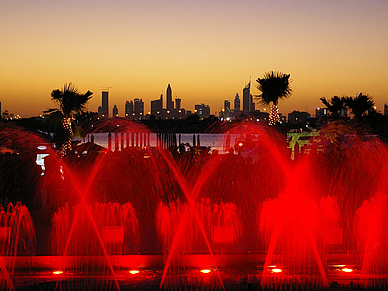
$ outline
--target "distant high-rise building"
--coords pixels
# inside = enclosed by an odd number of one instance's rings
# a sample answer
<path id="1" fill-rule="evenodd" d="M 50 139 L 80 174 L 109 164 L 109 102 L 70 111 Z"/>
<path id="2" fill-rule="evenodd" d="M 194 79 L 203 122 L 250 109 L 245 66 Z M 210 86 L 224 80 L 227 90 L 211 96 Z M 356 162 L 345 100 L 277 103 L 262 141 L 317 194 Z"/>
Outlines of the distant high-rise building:
<path id="1" fill-rule="evenodd" d="M 250 93 L 250 89 L 251 81 L 249 81 L 249 83 L 244 87 L 243 92 L 243 110 L 246 112 L 250 112 L 254 111 L 252 104 L 253 104 L 253 99 L 251 94 Z"/>
<path id="2" fill-rule="evenodd" d="M 0 102 L 0 119 L 2 115 L 1 104 L 1 100 Z"/>
<path id="3" fill-rule="evenodd" d="M 384 115 L 388 115 L 388 106 L 386 102 L 384 105 Z M 1 102 L 0 104 L 0 110 L 1 108 Z M 1 109 L 0 111 L 1 113 Z"/>
<path id="4" fill-rule="evenodd" d="M 163 94 L 161 94 L 160 99 L 155 100 L 151 101 L 151 115 L 157 116 L 162 113 L 163 107 Z"/>
<path id="5" fill-rule="evenodd" d="M 204 105 L 203 103 L 199 105 L 195 105 L 195 111 L 197 115 L 201 118 L 208 118 L 210 115 L 210 107 L 208 105 Z"/>
<path id="6" fill-rule="evenodd" d="M 224 108 L 222 108 L 226 111 L 231 111 L 230 108 L 230 101 L 228 100 L 224 100 Z"/>
<path id="7" fill-rule="evenodd" d="M 114 105 L 112 112 L 112 117 L 114 118 L 118 117 L 118 109 L 116 105 Z"/>
<path id="8" fill-rule="evenodd" d="M 134 100 L 134 113 L 133 117 L 136 119 L 143 119 L 144 115 L 144 103 L 142 99 L 136 98 Z"/>
<path id="9" fill-rule="evenodd" d="M 172 100 L 172 90 L 170 85 L 169 83 L 166 91 L 166 109 L 169 110 L 170 110 L 174 109 L 174 104 Z"/>
<path id="10" fill-rule="evenodd" d="M 236 93 L 236 95 L 234 99 L 234 111 L 240 111 L 240 101 L 238 93 Z"/>
<path id="11" fill-rule="evenodd" d="M 125 106 L 125 117 L 131 117 L 133 114 L 133 101 L 126 101 Z"/>
<path id="12" fill-rule="evenodd" d="M 108 118 L 109 116 L 109 92 L 107 91 L 102 91 L 102 105 L 98 107 L 98 113 L 100 116 Z"/>
<path id="13" fill-rule="evenodd" d="M 307 112 L 294 111 L 288 114 L 288 123 L 291 124 L 302 124 L 306 123 L 307 119 L 307 118 L 311 115 Z"/>
<path id="14" fill-rule="evenodd" d="M 175 109 L 180 110 L 181 108 L 181 99 L 180 98 L 176 98 L 175 101 Z"/>

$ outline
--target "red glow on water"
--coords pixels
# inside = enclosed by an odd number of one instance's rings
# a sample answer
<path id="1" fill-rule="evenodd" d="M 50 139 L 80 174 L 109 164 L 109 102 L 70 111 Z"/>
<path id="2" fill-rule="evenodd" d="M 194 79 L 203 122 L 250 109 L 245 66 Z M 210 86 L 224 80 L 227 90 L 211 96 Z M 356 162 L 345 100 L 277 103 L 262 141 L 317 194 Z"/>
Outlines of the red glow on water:
<path id="1" fill-rule="evenodd" d="M 58 275 L 63 274 L 63 271 L 59 270 L 55 271 L 53 271 L 54 276 L 55 275 Z"/>
<path id="2" fill-rule="evenodd" d="M 137 274 L 141 271 L 137 270 L 130 270 L 129 273 L 133 275 Z"/>
<path id="3" fill-rule="evenodd" d="M 209 269 L 203 269 L 199 271 L 202 272 L 200 273 L 207 274 L 211 272 L 211 270 Z"/>

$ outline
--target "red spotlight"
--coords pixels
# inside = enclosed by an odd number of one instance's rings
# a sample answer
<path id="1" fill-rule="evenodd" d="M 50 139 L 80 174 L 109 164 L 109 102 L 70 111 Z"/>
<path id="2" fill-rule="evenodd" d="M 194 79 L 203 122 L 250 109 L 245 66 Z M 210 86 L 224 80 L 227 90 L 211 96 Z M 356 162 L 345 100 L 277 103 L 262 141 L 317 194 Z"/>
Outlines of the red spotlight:
<path id="1" fill-rule="evenodd" d="M 211 270 L 209 269 L 203 269 L 199 271 L 202 272 L 200 273 L 207 274 L 211 272 Z"/>
<path id="2" fill-rule="evenodd" d="M 55 271 L 53 271 L 54 276 L 55 275 L 58 275 L 63 274 L 63 271 L 59 270 Z"/>
<path id="3" fill-rule="evenodd" d="M 129 273 L 133 275 L 137 274 L 141 271 L 137 270 L 130 270 Z"/>

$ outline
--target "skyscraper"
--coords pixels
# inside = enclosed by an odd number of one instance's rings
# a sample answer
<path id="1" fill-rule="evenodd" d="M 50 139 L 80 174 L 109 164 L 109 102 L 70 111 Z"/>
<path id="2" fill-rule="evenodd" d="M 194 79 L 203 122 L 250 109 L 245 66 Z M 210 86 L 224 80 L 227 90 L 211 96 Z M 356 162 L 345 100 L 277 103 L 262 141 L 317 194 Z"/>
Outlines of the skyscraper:
<path id="1" fill-rule="evenodd" d="M 125 117 L 131 117 L 133 114 L 133 101 L 126 101 L 125 106 Z"/>
<path id="2" fill-rule="evenodd" d="M 230 101 L 228 100 L 224 100 L 224 110 L 227 111 L 231 111 L 230 108 Z"/>
<path id="3" fill-rule="evenodd" d="M 118 109 L 116 105 L 114 105 L 112 112 L 112 117 L 114 118 L 118 117 Z"/>
<path id="4" fill-rule="evenodd" d="M 102 91 L 102 106 L 99 106 L 98 109 L 98 113 L 101 117 L 105 117 L 108 118 L 109 116 L 109 92 L 107 91 Z"/>
<path id="5" fill-rule="evenodd" d="M 169 110 L 170 110 L 174 109 L 174 104 L 172 100 L 172 90 L 170 85 L 169 83 L 166 91 L 166 109 Z"/>
<path id="6" fill-rule="evenodd" d="M 161 94 L 160 99 L 155 100 L 151 101 L 151 115 L 154 115 L 155 117 L 160 114 L 161 114 L 163 107 L 163 94 Z"/>
<path id="7" fill-rule="evenodd" d="M 175 101 L 175 109 L 180 110 L 181 108 L 181 99 L 180 98 L 176 98 Z"/>
<path id="8" fill-rule="evenodd" d="M 234 100 L 234 111 L 240 111 L 240 101 L 238 93 L 237 92 Z"/>
<path id="9" fill-rule="evenodd" d="M 136 98 L 134 100 L 134 113 L 133 117 L 136 119 L 142 119 L 144 115 L 144 101 L 143 103 L 142 99 Z"/>
<path id="10" fill-rule="evenodd" d="M 243 110 L 246 112 L 251 112 L 253 111 L 252 108 L 253 99 L 251 94 L 250 93 L 250 89 L 251 81 L 249 81 L 249 83 L 244 87 L 243 92 Z"/>

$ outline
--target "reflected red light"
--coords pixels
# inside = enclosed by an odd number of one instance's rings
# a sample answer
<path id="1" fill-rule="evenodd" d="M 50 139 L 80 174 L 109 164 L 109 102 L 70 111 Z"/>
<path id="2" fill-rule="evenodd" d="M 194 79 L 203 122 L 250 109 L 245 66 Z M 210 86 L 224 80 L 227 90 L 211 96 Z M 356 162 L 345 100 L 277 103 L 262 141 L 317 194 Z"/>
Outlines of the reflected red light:
<path id="1" fill-rule="evenodd" d="M 203 269 L 199 271 L 202 272 L 200 273 L 207 274 L 211 272 L 211 270 L 209 269 Z"/>
<path id="2" fill-rule="evenodd" d="M 282 271 L 283 270 L 279 268 L 275 268 L 270 271 L 273 273 L 281 273 Z"/>
<path id="3" fill-rule="evenodd" d="M 353 269 L 349 268 L 343 268 L 342 271 L 348 273 L 353 272 Z"/>
<path id="4" fill-rule="evenodd" d="M 130 270 L 129 273 L 133 275 L 140 273 L 139 272 L 139 270 Z"/>
<path id="5" fill-rule="evenodd" d="M 53 271 L 53 274 L 58 275 L 63 274 L 63 271 L 59 270 L 55 271 Z"/>

